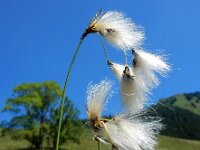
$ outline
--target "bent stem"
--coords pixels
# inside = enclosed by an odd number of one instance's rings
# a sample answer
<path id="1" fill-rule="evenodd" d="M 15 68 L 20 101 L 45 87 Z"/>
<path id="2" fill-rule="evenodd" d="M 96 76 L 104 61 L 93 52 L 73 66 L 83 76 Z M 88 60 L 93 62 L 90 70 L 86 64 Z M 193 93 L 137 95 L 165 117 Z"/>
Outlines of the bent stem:
<path id="1" fill-rule="evenodd" d="M 59 124 L 57 137 L 56 146 L 56 150 L 60 149 L 59 148 L 60 136 L 61 127 L 63 116 L 63 112 L 65 99 L 66 95 L 66 91 L 68 84 L 68 83 L 72 69 L 74 62 L 79 51 L 81 45 L 83 41 L 84 37 L 82 37 L 79 42 L 77 47 L 74 53 L 73 57 L 71 61 L 70 66 L 68 70 L 68 72 L 66 78 L 64 87 L 62 96 L 62 100 L 60 113 Z"/>
<path id="2" fill-rule="evenodd" d="M 106 49 L 102 40 L 101 39 L 101 38 L 97 32 L 96 36 L 97 34 L 97 37 L 101 44 L 103 48 L 105 56 L 106 56 L 107 61 L 109 61 L 109 59 Z"/>

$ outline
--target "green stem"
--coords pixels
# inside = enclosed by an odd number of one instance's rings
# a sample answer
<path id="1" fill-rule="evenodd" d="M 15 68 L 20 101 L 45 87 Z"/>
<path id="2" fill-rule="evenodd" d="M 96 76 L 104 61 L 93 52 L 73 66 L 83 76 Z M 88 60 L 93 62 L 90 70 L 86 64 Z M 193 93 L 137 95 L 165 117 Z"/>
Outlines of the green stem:
<path id="1" fill-rule="evenodd" d="M 84 38 L 82 37 L 79 42 L 75 52 L 71 61 L 70 66 L 68 70 L 68 72 L 66 78 L 64 87 L 62 96 L 62 100 L 60 113 L 59 124 L 57 137 L 56 146 L 56 150 L 60 149 L 59 148 L 60 136 L 61 127 L 63 116 L 63 112 L 65 99 L 66 95 L 66 91 L 69 79 L 72 69 L 74 62 L 79 51 L 79 50 Z"/>
<path id="2" fill-rule="evenodd" d="M 97 142 L 98 146 L 98 150 L 101 150 L 101 144 L 99 140 Z"/>

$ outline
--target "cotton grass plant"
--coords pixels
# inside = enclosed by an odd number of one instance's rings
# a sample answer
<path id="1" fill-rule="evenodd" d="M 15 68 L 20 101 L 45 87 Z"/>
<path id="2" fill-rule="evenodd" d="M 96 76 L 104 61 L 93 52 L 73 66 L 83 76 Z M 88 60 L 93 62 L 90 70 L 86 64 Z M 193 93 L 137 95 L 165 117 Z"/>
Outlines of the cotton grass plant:
<path id="1" fill-rule="evenodd" d="M 101 117 L 101 115 L 107 102 L 108 97 L 112 94 L 111 89 L 113 82 L 107 79 L 103 80 L 98 84 L 90 84 L 88 87 L 85 105 L 88 117 L 88 123 L 93 131 L 94 133 L 94 138 L 98 144 L 98 149 L 101 149 L 100 143 L 109 144 L 113 150 L 153 150 L 156 144 L 157 144 L 155 136 L 161 128 L 160 120 L 147 115 L 148 114 L 144 107 L 145 103 L 147 103 L 148 96 L 154 87 L 158 86 L 159 81 L 157 77 L 157 74 L 164 76 L 170 71 L 170 66 L 165 61 L 164 57 L 160 55 L 155 55 L 140 49 L 142 49 L 142 45 L 144 40 L 144 32 L 141 27 L 137 26 L 133 21 L 122 13 L 117 11 L 103 11 L 102 7 L 96 14 L 83 33 L 72 58 L 66 78 L 62 98 L 59 125 L 58 129 L 56 150 L 58 150 L 59 146 L 60 132 L 63 115 L 63 110 L 67 87 L 73 65 L 82 43 L 86 36 L 91 33 L 95 33 L 105 38 L 110 44 L 124 52 L 125 56 L 125 64 L 120 64 L 110 61 L 102 41 L 100 41 L 104 49 L 105 54 L 108 61 L 108 65 L 114 75 L 120 83 L 120 88 L 121 98 L 124 105 L 124 112 L 118 114 L 109 119 Z M 128 64 L 128 60 L 126 54 L 127 50 L 132 50 L 133 58 L 131 65 Z"/>
<path id="2" fill-rule="evenodd" d="M 122 13 L 117 11 L 111 11 L 103 12 L 102 9 L 100 9 L 85 31 L 83 37 L 90 33 L 98 33 L 102 35 L 107 41 L 116 47 L 120 49 L 125 51 L 127 50 L 131 50 L 133 47 L 138 48 L 142 44 L 144 37 L 144 35 L 142 30 L 138 25 L 137 27 L 133 21 L 129 18 L 125 17 L 126 16 Z"/>
<path id="3" fill-rule="evenodd" d="M 162 126 L 160 123 L 160 119 L 158 118 L 151 117 L 149 112 L 147 110 L 141 109 L 137 111 L 128 111 L 115 115 L 111 119 L 101 118 L 101 114 L 104 106 L 105 106 L 107 98 L 109 94 L 111 89 L 112 82 L 108 80 L 102 80 L 99 84 L 89 85 L 87 97 L 87 103 L 86 108 L 88 116 L 88 122 L 90 126 L 94 133 L 94 139 L 101 143 L 111 145 L 112 149 L 127 150 L 153 150 L 156 144 L 157 144 L 156 139 L 156 134 L 158 133 Z"/>

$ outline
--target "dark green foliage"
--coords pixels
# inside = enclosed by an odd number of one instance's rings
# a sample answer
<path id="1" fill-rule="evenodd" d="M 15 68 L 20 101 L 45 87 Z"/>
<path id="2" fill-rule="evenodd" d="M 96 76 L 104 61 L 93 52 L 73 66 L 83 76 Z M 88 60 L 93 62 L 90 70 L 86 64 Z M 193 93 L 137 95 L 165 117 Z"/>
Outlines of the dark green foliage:
<path id="1" fill-rule="evenodd" d="M 46 81 L 48 82 L 36 83 L 27 83 L 29 84 L 24 83 L 14 88 L 12 96 L 6 101 L 6 104 L 2 111 L 5 112 L 9 112 L 13 113 L 13 118 L 8 122 L 3 124 L 4 128 L 4 132 L 7 133 L 12 132 L 12 137 L 15 139 L 25 139 L 29 141 L 32 145 L 31 147 L 40 148 L 44 145 L 54 146 L 54 144 L 50 144 L 50 142 L 55 141 L 57 134 L 57 130 L 59 115 L 59 109 L 60 111 L 59 105 L 62 93 L 62 89 L 60 87 L 56 82 L 52 81 Z M 61 133 L 61 142 L 66 142 L 64 141 L 71 140 L 79 143 L 79 136 L 75 135 L 78 133 L 80 134 L 81 126 L 78 120 L 77 122 L 79 113 L 74 107 L 72 102 L 66 98 L 65 105 L 65 110 L 63 118 L 64 119 L 62 128 Z"/>

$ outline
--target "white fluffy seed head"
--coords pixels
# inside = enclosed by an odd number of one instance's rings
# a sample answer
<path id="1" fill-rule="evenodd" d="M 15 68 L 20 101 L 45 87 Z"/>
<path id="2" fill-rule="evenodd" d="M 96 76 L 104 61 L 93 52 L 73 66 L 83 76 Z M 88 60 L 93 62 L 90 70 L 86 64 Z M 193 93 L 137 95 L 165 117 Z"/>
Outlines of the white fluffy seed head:
<path id="1" fill-rule="evenodd" d="M 113 73 L 120 82 L 121 95 L 123 102 L 124 106 L 126 107 L 128 111 L 137 111 L 143 108 L 147 98 L 147 88 L 146 86 L 140 78 L 140 77 L 135 76 L 135 75 L 131 67 L 126 66 L 119 64 L 110 62 L 109 65 Z M 127 68 L 127 72 L 126 70 Z"/>
<path id="2" fill-rule="evenodd" d="M 147 95 L 146 93 L 147 89 L 144 84 L 140 81 L 140 78 L 134 77 L 133 79 L 129 78 L 125 79 L 123 78 L 121 81 L 121 85 L 120 83 L 121 89 L 121 96 L 124 104 L 128 111 L 137 111 L 141 109 L 143 109 L 145 103 L 147 99 Z"/>
<path id="3" fill-rule="evenodd" d="M 90 119 L 94 119 L 98 118 L 99 119 L 101 114 L 106 101 L 109 95 L 109 92 L 113 84 L 113 82 L 109 80 L 105 79 L 106 80 L 102 80 L 99 84 L 90 84 L 88 85 L 87 94 L 87 104 L 88 118 Z"/>
<path id="4" fill-rule="evenodd" d="M 139 27 L 135 25 L 130 18 L 126 18 L 122 13 L 115 11 L 109 11 L 97 16 L 90 24 L 89 28 L 92 28 L 92 32 L 98 32 L 109 42 L 116 47 L 121 49 L 124 50 L 129 50 L 133 48 L 139 48 L 142 43 L 144 38 L 144 34 L 143 30 Z"/>
<path id="5" fill-rule="evenodd" d="M 168 65 L 163 55 L 158 55 L 149 53 L 142 50 L 134 50 L 134 56 L 133 69 L 135 74 L 141 78 L 146 85 L 147 87 L 151 89 L 159 84 L 159 80 L 156 75 L 155 73 L 157 73 L 161 75 L 162 76 L 166 76 L 167 74 L 171 69 L 169 63 Z"/>
<path id="6" fill-rule="evenodd" d="M 111 70 L 115 76 L 119 81 L 121 81 L 123 74 L 123 70 L 124 72 L 125 66 L 124 65 L 112 62 L 109 62 L 108 64 Z"/>
<path id="7" fill-rule="evenodd" d="M 162 126 L 159 119 L 151 118 L 153 117 L 148 117 L 142 112 L 137 112 L 140 114 L 135 113 L 127 113 L 116 116 L 114 121 L 108 122 L 107 121 L 106 125 L 108 132 L 108 134 L 106 130 L 105 136 L 107 134 L 111 141 L 113 145 L 119 149 L 120 150 L 144 150 L 142 149 L 148 150 L 152 150 L 154 149 L 156 144 L 157 144 L 156 134 L 161 130 Z"/>

